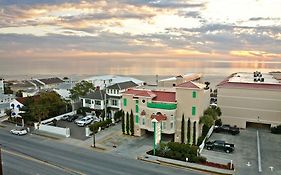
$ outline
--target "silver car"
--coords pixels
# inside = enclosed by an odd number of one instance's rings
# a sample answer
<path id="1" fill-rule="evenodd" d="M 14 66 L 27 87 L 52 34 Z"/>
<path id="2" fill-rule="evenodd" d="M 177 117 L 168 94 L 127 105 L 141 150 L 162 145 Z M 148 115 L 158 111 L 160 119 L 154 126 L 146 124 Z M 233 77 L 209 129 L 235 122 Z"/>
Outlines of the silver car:
<path id="1" fill-rule="evenodd" d="M 15 128 L 17 129 L 13 129 L 9 132 L 16 135 L 26 135 L 27 133 L 27 129 L 23 128 Z"/>

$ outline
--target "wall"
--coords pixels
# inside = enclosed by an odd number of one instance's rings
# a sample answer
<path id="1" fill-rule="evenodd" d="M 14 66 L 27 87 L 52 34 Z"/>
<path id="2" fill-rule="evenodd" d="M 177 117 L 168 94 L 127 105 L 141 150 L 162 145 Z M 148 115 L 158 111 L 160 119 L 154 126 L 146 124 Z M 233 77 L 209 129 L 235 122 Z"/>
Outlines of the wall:
<path id="1" fill-rule="evenodd" d="M 39 130 L 42 131 L 48 132 L 54 134 L 61 135 L 66 137 L 70 137 L 70 129 L 68 128 L 63 128 L 47 125 L 42 124 L 39 126 Z"/>
<path id="2" fill-rule="evenodd" d="M 252 89 L 218 88 L 218 105 L 221 109 L 222 113 L 222 117 L 221 118 L 223 123 L 227 124 L 236 125 L 241 128 L 246 128 L 246 121 L 250 122 L 263 123 L 267 124 L 276 125 L 281 123 L 281 91 L 276 91 L 261 89 Z"/>

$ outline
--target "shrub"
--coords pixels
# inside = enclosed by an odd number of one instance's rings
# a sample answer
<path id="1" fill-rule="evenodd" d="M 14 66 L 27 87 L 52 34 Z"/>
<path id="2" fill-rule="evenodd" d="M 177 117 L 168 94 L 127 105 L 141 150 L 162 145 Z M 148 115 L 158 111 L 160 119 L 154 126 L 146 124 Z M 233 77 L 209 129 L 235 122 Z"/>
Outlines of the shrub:
<path id="1" fill-rule="evenodd" d="M 271 133 L 276 134 L 281 134 L 281 125 L 279 125 L 275 127 L 271 127 Z"/>
<path id="2" fill-rule="evenodd" d="M 205 138 L 205 136 L 201 136 L 198 138 L 197 145 L 198 146 L 200 146 Z"/>
<path id="3" fill-rule="evenodd" d="M 222 122 L 221 119 L 219 119 L 215 121 L 215 125 L 218 126 L 222 126 Z"/>

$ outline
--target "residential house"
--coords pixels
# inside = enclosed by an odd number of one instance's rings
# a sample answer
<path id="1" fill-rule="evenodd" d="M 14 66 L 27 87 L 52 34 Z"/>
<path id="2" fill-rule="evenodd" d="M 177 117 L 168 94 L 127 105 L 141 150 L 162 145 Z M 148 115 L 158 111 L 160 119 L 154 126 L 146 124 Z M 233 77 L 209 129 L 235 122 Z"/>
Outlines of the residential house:
<path id="1" fill-rule="evenodd" d="M 11 90 L 15 93 L 19 91 L 20 90 L 24 91 L 25 90 L 36 89 L 36 85 L 35 85 L 29 81 L 28 80 L 24 80 L 22 81 L 9 81 Z"/>
<path id="2" fill-rule="evenodd" d="M 126 91 L 129 88 L 136 87 L 139 85 L 131 81 L 127 81 L 125 82 L 117 83 L 107 87 L 106 89 L 107 99 L 107 108 L 111 111 L 107 111 L 112 114 L 110 115 L 113 116 L 115 112 L 121 109 L 121 103 L 122 93 Z"/>
<path id="3" fill-rule="evenodd" d="M 185 82 L 194 81 L 198 81 L 202 78 L 202 74 L 198 73 L 189 73 L 191 74 L 179 75 L 177 76 L 164 79 L 158 81 L 158 87 L 176 87 L 176 86 Z"/>
<path id="4" fill-rule="evenodd" d="M 123 76 L 109 75 L 105 75 L 103 76 L 97 76 L 91 77 L 84 79 L 84 80 L 89 82 L 93 84 L 95 88 L 96 87 L 100 87 L 98 88 L 103 89 L 111 85 L 118 83 L 130 81 L 134 82 L 135 84 L 142 85 L 144 84 L 144 82 L 135 78 Z"/>
<path id="5" fill-rule="evenodd" d="M 40 79 L 36 79 L 36 81 L 44 85 L 43 86 L 42 88 L 45 89 L 51 89 L 55 88 L 59 85 L 65 82 L 61 79 L 57 77 L 53 77 L 55 78 L 48 78 Z"/>
<path id="6" fill-rule="evenodd" d="M 14 95 L 10 94 L 4 94 L 0 93 L 0 117 L 7 115 L 5 113 L 5 111 L 10 109 L 10 103 L 15 97 Z"/>
<path id="7" fill-rule="evenodd" d="M 102 90 L 98 89 L 93 92 L 91 92 L 86 95 L 82 97 L 80 97 L 80 98 L 82 102 L 82 106 L 84 107 L 88 107 L 94 110 L 104 110 L 105 106 L 105 90 Z"/>
<path id="8" fill-rule="evenodd" d="M 64 82 L 64 83 L 57 85 L 53 90 L 60 95 L 63 99 L 67 100 L 71 100 L 70 97 L 71 94 L 70 91 L 75 85 L 75 83 Z"/>
<path id="9" fill-rule="evenodd" d="M 0 94 L 4 94 L 4 79 L 2 78 L 0 78 Z"/>
<path id="10" fill-rule="evenodd" d="M 226 124 L 236 125 L 236 126 L 241 128 L 252 127 L 265 127 L 267 128 L 281 124 L 281 72 L 262 73 L 260 72 L 239 72 L 233 74 L 228 77 L 223 81 L 217 85 L 217 105 L 221 108 L 222 114 L 221 118 L 223 123 Z"/>
<path id="11" fill-rule="evenodd" d="M 181 125 L 182 117 L 184 114 L 185 120 L 185 128 L 187 128 L 187 123 L 189 118 L 192 124 L 190 130 L 192 138 L 193 136 L 193 131 L 195 131 L 195 141 L 200 136 L 201 132 L 201 126 L 199 123 L 200 116 L 202 116 L 204 110 L 208 108 L 209 104 L 210 94 L 210 90 L 205 88 L 205 85 L 195 82 L 186 82 L 178 85 L 177 87 L 164 90 L 157 90 L 139 89 L 135 88 L 126 90 L 122 95 L 122 108 L 125 112 L 130 114 L 132 110 L 134 117 L 134 132 L 135 136 L 139 136 L 143 135 L 146 131 L 153 131 L 152 119 L 156 118 L 155 119 L 162 124 L 162 133 L 171 135 L 174 137 L 174 141 L 181 142 Z M 184 142 L 187 143 L 187 129 L 185 129 L 184 133 L 185 137 Z M 192 127 L 195 126 L 195 129 Z"/>

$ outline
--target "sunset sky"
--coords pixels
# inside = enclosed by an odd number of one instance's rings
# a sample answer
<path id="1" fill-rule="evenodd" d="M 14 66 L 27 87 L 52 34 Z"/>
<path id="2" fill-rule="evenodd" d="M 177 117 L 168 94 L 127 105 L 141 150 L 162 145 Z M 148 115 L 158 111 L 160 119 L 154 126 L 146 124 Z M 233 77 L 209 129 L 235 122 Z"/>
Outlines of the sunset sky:
<path id="1" fill-rule="evenodd" d="M 48 72 L 50 68 L 56 73 L 62 73 L 61 68 L 77 69 L 77 73 L 90 73 L 90 69 L 100 70 L 98 68 L 108 66 L 107 73 L 130 73 L 132 68 L 140 74 L 148 67 L 153 67 L 152 73 L 157 73 L 163 67 L 177 66 L 181 68 L 187 64 L 185 60 L 193 61 L 192 64 L 213 60 L 217 62 L 224 61 L 235 61 L 246 60 L 253 63 L 264 62 L 281 61 L 281 0 L 275 0 L 138 0 L 103 0 L 83 1 L 73 0 L 69 1 L 57 0 L 0 0 L 0 68 L 2 72 L 17 68 L 16 64 L 24 65 L 25 70 L 37 67 L 36 71 Z"/>

